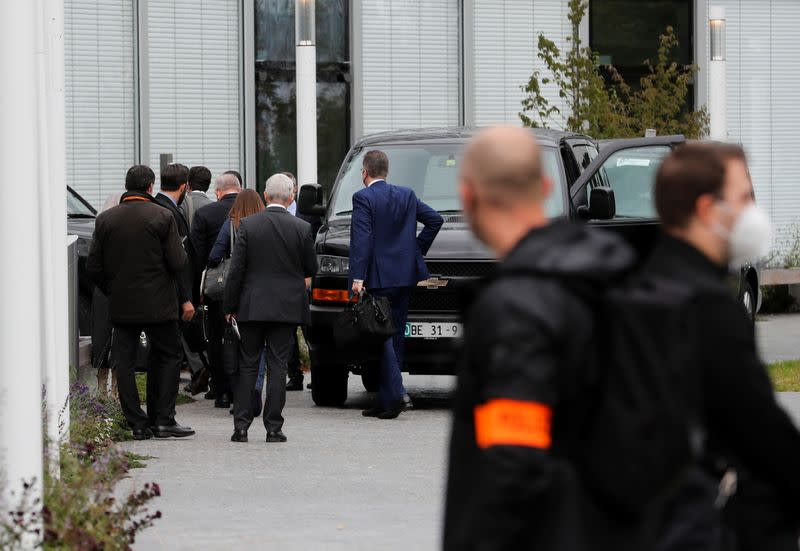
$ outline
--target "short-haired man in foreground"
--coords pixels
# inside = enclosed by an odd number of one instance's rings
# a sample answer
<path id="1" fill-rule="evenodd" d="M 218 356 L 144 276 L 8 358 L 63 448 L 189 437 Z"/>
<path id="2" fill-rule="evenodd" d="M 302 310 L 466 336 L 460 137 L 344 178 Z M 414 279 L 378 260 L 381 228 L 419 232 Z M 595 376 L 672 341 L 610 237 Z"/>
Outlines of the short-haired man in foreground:
<path id="1" fill-rule="evenodd" d="M 730 267 L 736 270 L 746 261 L 758 261 L 770 248 L 770 226 L 766 215 L 756 207 L 743 150 L 735 146 L 692 144 L 676 149 L 660 166 L 655 187 L 655 206 L 663 224 L 664 236 L 642 269 L 640 275 L 666 278 L 694 293 L 687 316 L 702 332 L 691 345 L 697 371 L 692 374 L 700 389 L 701 420 L 709 439 L 703 468 L 698 468 L 668 509 L 664 537 L 659 550 L 687 549 L 690 543 L 706 542 L 704 549 L 719 545 L 719 514 L 715 506 L 718 482 L 725 467 L 739 471 L 738 489 L 725 512 L 738 549 L 797 549 L 800 493 L 800 433 L 776 401 L 768 375 L 758 357 L 752 323 L 727 281 Z"/>
<path id="2" fill-rule="evenodd" d="M 149 167 L 138 165 L 130 168 L 126 176 L 126 191 L 119 205 L 101 213 L 98 217 L 86 269 L 97 285 L 109 298 L 109 310 L 114 329 L 111 347 L 111 356 L 118 375 L 119 396 L 123 412 L 136 440 L 152 438 L 180 437 L 195 434 L 192 429 L 178 425 L 173 416 L 178 389 L 181 352 L 176 283 L 187 261 L 172 213 L 153 202 L 152 193 L 155 175 Z M 147 379 L 147 414 L 142 411 L 136 385 L 134 369 L 141 331 L 147 334 L 151 347 Z"/>
<path id="3" fill-rule="evenodd" d="M 464 211 L 476 236 L 491 249 L 499 261 L 496 275 L 465 308 L 465 350 L 455 395 L 444 532 L 444 550 L 500 549 L 573 550 L 582 547 L 585 534 L 579 515 L 582 497 L 576 458 L 580 451 L 575 436 L 587 396 L 580 391 L 579 376 L 594 354 L 592 309 L 574 288 L 582 284 L 599 291 L 631 267 L 634 253 L 614 236 L 563 221 L 549 222 L 544 206 L 553 184 L 542 172 L 539 147 L 529 130 L 501 127 L 482 131 L 466 148 L 459 185 Z"/>

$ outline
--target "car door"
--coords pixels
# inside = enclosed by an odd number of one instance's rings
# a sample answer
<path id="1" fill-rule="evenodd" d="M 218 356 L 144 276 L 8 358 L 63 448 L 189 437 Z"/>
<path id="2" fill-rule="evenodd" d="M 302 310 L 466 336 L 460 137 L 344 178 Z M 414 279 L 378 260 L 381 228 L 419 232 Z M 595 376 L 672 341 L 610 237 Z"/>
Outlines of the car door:
<path id="1" fill-rule="evenodd" d="M 679 135 L 659 137 L 609 141 L 601 144 L 600 152 L 581 174 L 570 189 L 570 196 L 575 212 L 586 213 L 591 202 L 592 189 L 603 187 L 613 189 L 616 206 L 616 211 L 612 219 L 592 219 L 585 214 L 584 219 L 594 224 L 611 224 L 618 225 L 657 222 L 653 196 L 655 177 L 662 160 L 675 147 L 685 142 L 684 137 Z"/>
<path id="2" fill-rule="evenodd" d="M 663 159 L 675 147 L 685 142 L 684 136 L 666 136 L 662 137 L 611 141 L 600 144 L 600 153 L 582 173 L 570 190 L 573 212 L 590 225 L 608 229 L 620 235 L 635 249 L 640 260 L 645 258 L 652 249 L 659 235 L 659 223 L 654 204 L 654 188 L 657 171 Z M 592 218 L 591 199 L 593 190 L 600 187 L 605 188 L 601 193 L 608 195 L 607 188 L 613 190 L 615 207 L 613 216 L 601 218 Z"/>

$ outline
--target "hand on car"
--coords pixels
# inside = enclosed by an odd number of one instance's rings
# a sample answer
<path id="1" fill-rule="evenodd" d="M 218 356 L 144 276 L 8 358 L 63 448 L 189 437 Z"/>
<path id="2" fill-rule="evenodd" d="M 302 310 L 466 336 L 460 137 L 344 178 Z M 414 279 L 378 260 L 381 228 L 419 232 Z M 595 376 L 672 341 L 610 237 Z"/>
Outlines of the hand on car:
<path id="1" fill-rule="evenodd" d="M 188 301 L 182 304 L 182 320 L 189 323 L 193 318 L 195 313 L 195 309 L 191 301 Z"/>

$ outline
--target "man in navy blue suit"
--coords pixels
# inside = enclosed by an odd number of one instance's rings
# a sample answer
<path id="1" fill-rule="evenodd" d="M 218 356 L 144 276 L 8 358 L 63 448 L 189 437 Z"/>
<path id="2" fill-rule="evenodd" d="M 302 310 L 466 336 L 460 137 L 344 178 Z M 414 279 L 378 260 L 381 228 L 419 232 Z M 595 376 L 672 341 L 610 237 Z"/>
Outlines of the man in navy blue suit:
<path id="1" fill-rule="evenodd" d="M 396 334 L 385 342 L 381 360 L 378 399 L 377 406 L 363 412 L 364 416 L 385 419 L 395 419 L 405 408 L 402 376 L 404 337 L 411 291 L 418 282 L 428 278 L 429 274 L 423 258 L 443 224 L 443 219 L 436 211 L 418 199 L 412 189 L 392 185 L 386 182 L 389 166 L 387 154 L 378 150 L 366 152 L 363 160 L 361 176 L 365 189 L 354 193 L 349 257 L 349 270 L 352 281 L 352 291 L 358 295 L 366 287 L 373 296 L 386 296 L 391 304 Z M 417 221 L 425 226 L 417 236 Z"/>

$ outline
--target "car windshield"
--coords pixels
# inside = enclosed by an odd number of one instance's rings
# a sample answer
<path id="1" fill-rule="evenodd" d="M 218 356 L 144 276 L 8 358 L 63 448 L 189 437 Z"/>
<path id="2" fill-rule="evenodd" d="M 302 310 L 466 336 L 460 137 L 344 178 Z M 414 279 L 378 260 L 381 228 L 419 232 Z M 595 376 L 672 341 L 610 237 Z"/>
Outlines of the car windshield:
<path id="1" fill-rule="evenodd" d="M 72 190 L 68 189 L 67 192 L 67 215 L 71 218 L 94 218 L 95 216 L 91 209 L 84 204 Z"/>
<path id="2" fill-rule="evenodd" d="M 389 174 L 387 179 L 390 183 L 411 188 L 421 200 L 439 212 L 459 212 L 461 207 L 457 191 L 458 175 L 463 144 L 414 144 L 408 145 L 374 146 L 368 149 L 379 149 L 385 152 L 389 159 Z M 338 190 L 332 200 L 331 218 L 348 217 L 352 214 L 352 195 L 363 187 L 360 173 L 366 148 L 351 158 L 344 171 Z M 546 212 L 552 217 L 563 215 L 565 187 L 557 149 L 544 147 L 541 152 L 544 172 L 553 180 L 553 191 L 546 204 Z"/>

